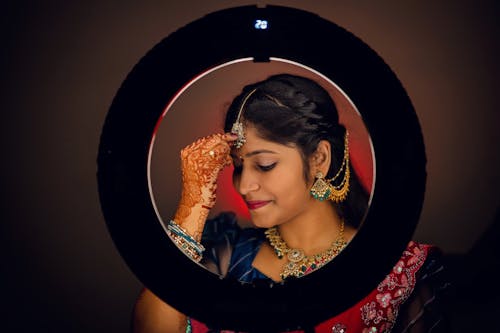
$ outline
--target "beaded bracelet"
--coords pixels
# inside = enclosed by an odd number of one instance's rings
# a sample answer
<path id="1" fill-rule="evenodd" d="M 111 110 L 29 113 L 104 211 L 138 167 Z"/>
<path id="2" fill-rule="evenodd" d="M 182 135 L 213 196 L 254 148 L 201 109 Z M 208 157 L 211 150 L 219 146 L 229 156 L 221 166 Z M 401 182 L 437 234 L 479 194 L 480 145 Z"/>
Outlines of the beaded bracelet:
<path id="1" fill-rule="evenodd" d="M 175 221 L 171 220 L 166 228 L 175 234 L 183 238 L 196 249 L 200 253 L 204 251 L 205 249 L 202 244 L 201 244 L 184 230 L 183 228 L 178 225 Z"/>
<path id="2" fill-rule="evenodd" d="M 197 262 L 201 261 L 202 257 L 201 253 L 194 249 L 190 244 L 185 241 L 185 239 L 169 231 L 167 231 L 167 232 L 172 240 L 177 246 L 181 251 L 193 260 Z"/>
<path id="3" fill-rule="evenodd" d="M 187 255 L 194 260 L 198 262 L 201 260 L 203 251 L 205 250 L 204 246 L 197 241 L 191 236 L 173 220 L 170 220 L 167 226 L 167 233 L 177 246 L 181 250 Z"/>

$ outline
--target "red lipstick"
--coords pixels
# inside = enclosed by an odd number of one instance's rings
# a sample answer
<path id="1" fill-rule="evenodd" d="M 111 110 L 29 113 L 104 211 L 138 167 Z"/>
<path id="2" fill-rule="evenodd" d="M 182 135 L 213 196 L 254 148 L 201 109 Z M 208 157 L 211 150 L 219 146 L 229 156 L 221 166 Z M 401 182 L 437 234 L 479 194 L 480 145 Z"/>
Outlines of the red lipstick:
<path id="1" fill-rule="evenodd" d="M 246 201 L 247 206 L 249 210 L 254 210 L 264 206 L 271 202 L 272 201 L 263 201 L 257 200 L 255 201 Z"/>

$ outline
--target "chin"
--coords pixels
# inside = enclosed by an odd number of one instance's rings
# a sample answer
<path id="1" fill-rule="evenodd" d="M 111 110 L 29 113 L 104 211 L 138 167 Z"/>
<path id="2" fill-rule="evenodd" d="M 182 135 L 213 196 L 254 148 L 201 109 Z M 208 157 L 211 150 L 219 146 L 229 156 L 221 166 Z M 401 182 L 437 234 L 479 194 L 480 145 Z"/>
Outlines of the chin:
<path id="1" fill-rule="evenodd" d="M 272 227 L 276 225 L 276 223 L 273 223 L 274 221 L 260 217 L 255 217 L 251 215 L 251 222 L 254 227 L 259 228 L 268 228 Z"/>

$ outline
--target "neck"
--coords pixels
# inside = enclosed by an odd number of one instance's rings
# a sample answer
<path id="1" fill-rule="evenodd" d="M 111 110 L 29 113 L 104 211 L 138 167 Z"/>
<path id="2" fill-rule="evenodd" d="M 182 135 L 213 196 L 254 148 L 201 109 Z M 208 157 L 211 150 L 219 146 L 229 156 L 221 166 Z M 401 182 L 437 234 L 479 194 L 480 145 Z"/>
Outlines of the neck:
<path id="1" fill-rule="evenodd" d="M 342 221 L 332 206 L 327 202 L 323 202 L 315 201 L 315 207 L 304 214 L 286 223 L 279 225 L 278 229 L 281 237 L 290 248 L 298 248 L 304 250 L 306 255 L 316 254 L 329 248 L 339 235 L 340 227 Z"/>

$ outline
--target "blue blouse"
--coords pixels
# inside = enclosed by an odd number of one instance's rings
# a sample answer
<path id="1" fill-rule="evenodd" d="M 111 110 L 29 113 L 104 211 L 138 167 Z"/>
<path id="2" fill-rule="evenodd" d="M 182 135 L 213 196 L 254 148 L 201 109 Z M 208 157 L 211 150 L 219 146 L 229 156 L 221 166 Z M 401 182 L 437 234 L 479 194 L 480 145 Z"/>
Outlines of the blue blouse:
<path id="1" fill-rule="evenodd" d="M 203 232 L 201 243 L 205 246 L 206 250 L 203 254 L 203 259 L 201 263 L 205 265 L 218 274 L 236 279 L 241 282 L 252 282 L 260 279 L 271 280 L 251 265 L 265 239 L 264 229 L 252 228 L 242 228 L 238 225 L 236 217 L 234 213 L 225 212 L 214 218 L 207 221 Z M 221 258 L 230 256 L 229 264 L 223 265 Z"/>
<path id="2" fill-rule="evenodd" d="M 449 285 L 442 273 L 443 269 L 438 249 L 427 245 L 421 246 L 411 241 L 402 258 L 395 267 L 408 261 L 411 265 L 417 257 L 423 260 L 419 265 L 418 272 L 409 272 L 413 282 L 410 286 L 408 278 L 405 274 L 408 290 L 411 295 L 410 299 L 405 299 L 403 304 L 398 304 L 391 316 L 382 318 L 389 305 L 385 303 L 388 293 L 385 288 L 394 293 L 392 303 L 397 297 L 397 290 L 393 288 L 394 276 L 389 276 L 371 293 L 366 298 L 368 303 L 359 308 L 355 306 L 344 313 L 354 314 L 353 318 L 342 314 L 316 326 L 318 332 L 343 332 L 347 326 L 342 326 L 354 323 L 366 325 L 372 324 L 376 326 L 385 325 L 387 329 L 393 328 L 396 332 L 418 326 L 423 330 L 418 332 L 429 332 L 434 329 L 447 331 L 449 325 L 443 314 L 439 300 Z M 206 222 L 202 237 L 202 242 L 206 249 L 203 255 L 202 263 L 210 270 L 222 276 L 236 279 L 242 282 L 254 282 L 258 280 L 271 281 L 271 279 L 252 266 L 253 261 L 266 238 L 264 233 L 265 229 L 253 228 L 241 228 L 238 224 L 234 213 L 223 213 Z M 188 318 L 188 327 L 186 332 L 191 332 L 192 319 Z M 337 319 L 348 320 L 342 324 L 331 324 Z M 433 250 L 427 250 L 425 255 L 421 252 L 425 247 Z M 380 303 L 380 311 L 373 310 Z M 392 274 L 398 277 L 399 271 Z"/>

